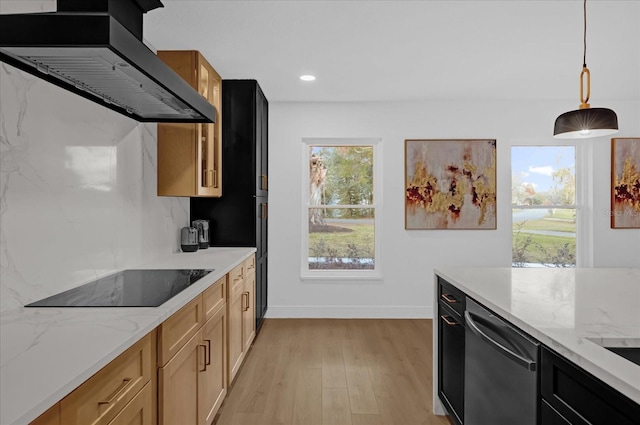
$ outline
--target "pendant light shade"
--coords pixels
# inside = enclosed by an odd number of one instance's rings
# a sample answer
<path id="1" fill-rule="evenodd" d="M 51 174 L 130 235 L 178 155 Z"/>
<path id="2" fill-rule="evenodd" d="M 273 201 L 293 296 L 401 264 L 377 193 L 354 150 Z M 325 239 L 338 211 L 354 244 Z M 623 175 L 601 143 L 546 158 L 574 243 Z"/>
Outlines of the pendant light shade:
<path id="1" fill-rule="evenodd" d="M 591 108 L 588 102 L 590 97 L 590 72 L 586 65 L 586 0 L 583 3 L 584 19 L 583 46 L 583 66 L 580 75 L 580 99 L 581 103 L 579 109 L 562 114 L 556 119 L 554 127 L 554 137 L 561 139 L 592 138 L 614 134 L 618 131 L 618 122 L 616 113 L 612 110 L 607 108 Z M 586 76 L 586 96 L 584 96 L 585 78 Z"/>
<path id="2" fill-rule="evenodd" d="M 612 110 L 607 108 L 585 108 L 563 113 L 556 119 L 554 127 L 554 137 L 562 139 L 587 138 L 604 136 L 616 133 L 618 130 L 618 122 L 616 113 Z"/>

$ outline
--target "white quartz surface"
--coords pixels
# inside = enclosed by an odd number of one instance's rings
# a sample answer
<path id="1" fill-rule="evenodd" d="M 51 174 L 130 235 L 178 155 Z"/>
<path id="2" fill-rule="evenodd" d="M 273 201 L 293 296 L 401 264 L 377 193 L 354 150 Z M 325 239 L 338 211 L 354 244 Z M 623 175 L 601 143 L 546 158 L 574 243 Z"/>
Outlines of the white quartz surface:
<path id="1" fill-rule="evenodd" d="M 0 425 L 18 425 L 27 424 L 61 399 L 212 284 L 239 264 L 254 252 L 256 248 L 211 248 L 193 253 L 175 253 L 139 264 L 131 268 L 186 269 L 216 269 L 159 307 L 111 308 L 21 308 L 5 312 L 0 315 Z"/>
<path id="2" fill-rule="evenodd" d="M 474 299 L 534 337 L 544 344 L 636 402 L 640 404 L 640 367 L 602 347 L 602 343 L 608 346 L 625 346 L 640 347 L 640 269 L 587 268 L 565 269 L 477 268 L 443 267 L 436 270 L 436 273 Z"/>

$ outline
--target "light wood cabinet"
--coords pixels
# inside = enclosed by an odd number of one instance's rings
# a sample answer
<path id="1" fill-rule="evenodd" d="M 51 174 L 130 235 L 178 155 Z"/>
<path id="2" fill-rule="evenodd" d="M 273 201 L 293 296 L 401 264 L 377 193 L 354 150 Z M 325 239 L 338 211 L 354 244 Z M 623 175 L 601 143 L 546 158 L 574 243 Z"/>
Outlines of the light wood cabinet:
<path id="1" fill-rule="evenodd" d="M 223 401 L 227 391 L 226 366 L 227 341 L 226 336 L 226 300 L 224 296 L 226 287 L 227 276 L 225 276 L 164 322 L 159 329 L 159 340 L 158 353 L 165 353 L 164 362 L 158 362 L 158 425 L 188 424 L 201 425 L 210 425 Z M 189 337 L 181 346 L 177 341 L 185 341 Z"/>
<path id="2" fill-rule="evenodd" d="M 153 400 L 155 397 L 152 384 L 148 383 L 116 416 L 108 425 L 154 425 L 155 412 Z"/>
<path id="3" fill-rule="evenodd" d="M 209 319 L 225 304 L 226 300 L 227 277 L 226 275 L 217 281 L 213 285 L 203 292 L 202 296 L 203 300 L 203 308 L 205 317 L 205 321 Z"/>
<path id="4" fill-rule="evenodd" d="M 60 418 L 60 404 L 56 402 L 56 404 L 36 419 L 29 424 L 31 425 L 61 425 Z"/>
<path id="5" fill-rule="evenodd" d="M 207 357 L 205 363 L 204 369 L 200 372 L 198 380 L 199 420 L 199 425 L 208 425 L 212 423 L 227 393 L 226 376 L 226 344 L 224 343 L 226 339 L 226 313 L 224 305 L 204 324 L 202 331 L 202 340 L 207 346 Z"/>
<path id="6" fill-rule="evenodd" d="M 222 79 L 216 71 L 198 51 L 157 51 L 158 57 L 170 67 L 216 108 L 216 122 L 212 124 L 192 124 L 164 123 L 158 124 L 157 195 L 162 196 L 221 197 L 222 192 Z"/>
<path id="7" fill-rule="evenodd" d="M 161 324 L 158 328 L 158 367 L 164 366 L 196 333 L 202 325 L 204 316 L 203 311 L 202 297 L 198 296 Z"/>
<path id="8" fill-rule="evenodd" d="M 143 338 L 94 375 L 60 402 L 60 409 L 61 423 L 67 425 L 107 425 L 133 400 L 144 386 L 154 387 L 152 381 L 155 369 L 155 331 Z M 149 401 L 150 405 L 145 405 L 145 409 L 151 413 L 154 409 L 153 401 Z"/>
<path id="9" fill-rule="evenodd" d="M 251 256 L 240 265 L 233 269 L 229 274 L 228 297 L 227 304 L 228 326 L 228 385 L 232 383 L 244 360 L 245 356 L 255 337 L 255 256 Z"/>
<path id="10" fill-rule="evenodd" d="M 244 299 L 243 292 L 244 286 L 240 285 L 233 294 L 232 293 L 227 301 L 228 319 L 228 384 L 232 383 L 241 365 L 244 358 L 243 324 L 244 306 Z"/>
<path id="11" fill-rule="evenodd" d="M 252 273 L 247 273 L 244 285 L 244 290 L 243 294 L 244 298 L 243 319 L 243 344 L 245 353 L 248 351 L 255 337 L 255 328 L 256 324 L 255 317 L 255 288 L 256 282 L 255 267 Z"/>
<path id="12" fill-rule="evenodd" d="M 197 424 L 198 412 L 198 371 L 204 366 L 206 345 L 200 343 L 201 333 L 196 333 L 178 352 L 174 357 L 158 370 L 158 425 L 169 425 L 182 423 L 187 424 Z"/>

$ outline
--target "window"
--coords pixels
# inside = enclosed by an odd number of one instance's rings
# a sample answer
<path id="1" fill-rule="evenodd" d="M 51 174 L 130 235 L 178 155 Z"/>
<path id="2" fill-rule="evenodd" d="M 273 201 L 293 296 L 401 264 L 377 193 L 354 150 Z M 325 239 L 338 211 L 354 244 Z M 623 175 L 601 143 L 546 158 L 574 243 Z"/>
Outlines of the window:
<path id="1" fill-rule="evenodd" d="M 379 178 L 378 156 L 376 154 L 379 139 L 304 139 L 304 162 L 305 184 L 303 190 L 305 207 L 304 212 L 303 249 L 302 268 L 303 276 L 371 277 L 379 273 L 377 229 L 379 225 L 380 195 L 377 182 Z"/>
<path id="2" fill-rule="evenodd" d="M 576 146 L 511 146 L 512 185 L 512 267 L 575 267 L 577 255 L 577 224 L 578 218 L 576 174 Z"/>

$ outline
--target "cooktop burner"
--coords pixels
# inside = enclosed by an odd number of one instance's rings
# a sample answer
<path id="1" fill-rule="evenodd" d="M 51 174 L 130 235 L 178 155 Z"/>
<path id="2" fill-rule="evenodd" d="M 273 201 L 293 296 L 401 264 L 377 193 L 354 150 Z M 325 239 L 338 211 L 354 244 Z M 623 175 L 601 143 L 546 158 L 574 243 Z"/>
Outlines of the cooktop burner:
<path id="1" fill-rule="evenodd" d="M 24 307 L 154 307 L 159 306 L 203 277 L 213 271 L 200 269 L 193 270 L 133 269 L 120 272 L 29 304 Z"/>

